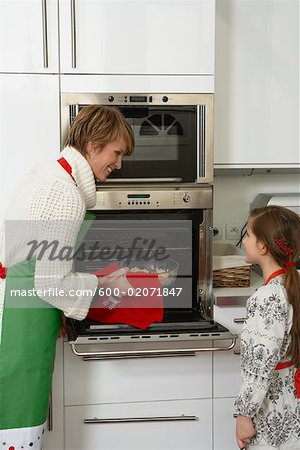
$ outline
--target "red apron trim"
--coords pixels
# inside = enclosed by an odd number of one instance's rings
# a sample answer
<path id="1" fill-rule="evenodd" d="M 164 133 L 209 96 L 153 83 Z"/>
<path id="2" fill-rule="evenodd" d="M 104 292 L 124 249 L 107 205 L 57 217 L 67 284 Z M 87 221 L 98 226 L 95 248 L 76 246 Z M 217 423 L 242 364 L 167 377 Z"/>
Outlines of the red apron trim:
<path id="1" fill-rule="evenodd" d="M 285 268 L 281 269 L 272 273 L 267 279 L 264 283 L 264 285 L 267 285 L 270 281 L 272 279 L 286 272 L 286 270 L 288 269 Z"/>
<path id="2" fill-rule="evenodd" d="M 296 392 L 296 397 L 299 398 L 300 398 L 300 368 L 298 368 L 294 376 Z M 294 365 L 295 364 L 291 361 L 287 362 L 278 363 L 277 366 L 276 364 L 275 370 L 281 370 Z"/>
<path id="3" fill-rule="evenodd" d="M 6 277 L 7 270 L 6 267 L 3 266 L 1 262 L 0 264 L 0 279 L 5 279 Z"/>
<path id="4" fill-rule="evenodd" d="M 291 361 L 287 361 L 289 362 L 281 362 L 276 365 L 275 370 L 281 370 L 294 365 L 295 364 Z"/>
<path id="5" fill-rule="evenodd" d="M 77 187 L 77 183 L 75 179 L 72 174 L 72 168 L 68 162 L 67 162 L 65 158 L 64 159 L 63 157 L 58 160 L 57 161 L 71 177 L 76 185 Z"/>

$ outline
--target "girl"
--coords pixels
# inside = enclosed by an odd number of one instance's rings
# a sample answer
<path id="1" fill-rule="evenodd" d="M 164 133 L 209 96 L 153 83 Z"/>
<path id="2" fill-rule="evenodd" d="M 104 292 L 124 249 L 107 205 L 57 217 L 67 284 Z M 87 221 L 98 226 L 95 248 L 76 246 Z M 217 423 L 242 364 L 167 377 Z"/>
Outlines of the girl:
<path id="1" fill-rule="evenodd" d="M 241 384 L 240 391 L 235 403 L 237 419 L 236 428 L 236 440 L 240 449 L 263 450 L 285 450 L 300 449 L 300 288 L 300 278 L 296 266 L 296 262 L 300 254 L 300 217 L 290 210 L 277 206 L 269 206 L 252 210 L 248 221 L 246 237 L 244 241 L 247 262 L 257 264 L 262 268 L 264 285 L 251 296 L 247 304 L 247 319 L 244 325 L 241 337 Z"/>

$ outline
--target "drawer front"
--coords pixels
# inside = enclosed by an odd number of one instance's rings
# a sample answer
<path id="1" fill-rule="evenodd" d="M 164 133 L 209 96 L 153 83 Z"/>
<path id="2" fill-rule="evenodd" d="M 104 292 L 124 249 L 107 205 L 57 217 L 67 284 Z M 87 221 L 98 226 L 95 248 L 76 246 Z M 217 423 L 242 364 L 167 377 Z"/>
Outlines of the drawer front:
<path id="1" fill-rule="evenodd" d="M 230 351 L 224 352 L 214 353 L 213 358 L 214 358 L 213 371 L 213 398 L 224 397 L 233 397 L 237 395 L 239 389 L 240 381 L 240 356 L 239 351 L 240 343 L 239 345 L 239 338 L 235 347 Z M 226 344 L 226 341 L 223 342 Z"/>
<path id="2" fill-rule="evenodd" d="M 234 406 L 234 398 L 229 398 L 227 399 L 218 399 L 214 400 L 214 419 L 213 423 L 214 435 L 214 450 L 229 450 L 238 449 L 235 437 L 235 429 L 236 425 L 235 420 L 233 416 Z"/>
<path id="3" fill-rule="evenodd" d="M 70 346 L 66 341 L 64 349 L 64 377 L 65 405 L 76 405 L 118 402 L 126 402 L 177 399 L 208 398 L 212 397 L 212 352 L 205 352 L 196 356 L 150 358 L 109 361 L 85 361 L 72 353 Z M 205 343 L 211 347 L 211 342 Z"/>
<path id="4" fill-rule="evenodd" d="M 187 450 L 212 450 L 212 399 L 204 400 L 176 401 L 169 402 L 140 403 L 105 405 L 81 406 L 66 407 L 65 417 L 66 421 L 65 437 L 66 443 L 65 450 Z M 123 419 L 130 420 L 135 419 L 131 422 L 122 422 L 90 424 L 83 423 L 87 419 Z M 183 421 L 185 420 L 172 421 L 171 418 L 186 416 L 195 416 L 196 420 Z M 152 421 L 144 422 L 139 420 L 151 417 Z M 169 419 L 164 421 L 155 421 L 159 418 Z"/>

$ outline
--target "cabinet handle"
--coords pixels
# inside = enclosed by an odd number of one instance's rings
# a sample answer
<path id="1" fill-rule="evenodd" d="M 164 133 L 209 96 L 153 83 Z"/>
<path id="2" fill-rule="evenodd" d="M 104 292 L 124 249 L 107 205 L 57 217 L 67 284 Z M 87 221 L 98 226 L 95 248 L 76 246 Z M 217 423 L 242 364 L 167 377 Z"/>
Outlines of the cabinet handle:
<path id="1" fill-rule="evenodd" d="M 72 68 L 76 68 L 77 63 L 76 58 L 76 19 L 75 4 L 75 0 L 70 0 L 71 4 L 71 37 L 72 57 Z"/>
<path id="2" fill-rule="evenodd" d="M 114 359 L 144 358 L 147 357 L 160 357 L 183 356 L 195 356 L 195 354 L 199 352 L 214 351 L 212 352 L 221 351 L 229 351 L 235 346 L 237 338 L 233 336 L 230 343 L 227 347 L 199 347 L 155 350 L 155 349 L 136 350 L 116 351 L 112 350 L 110 351 L 88 352 L 78 352 L 76 348 L 76 344 L 72 343 L 70 344 L 73 352 L 76 356 L 80 356 L 84 358 L 85 361 L 95 360 Z"/>
<path id="3" fill-rule="evenodd" d="M 233 322 L 238 324 L 243 323 L 246 321 L 246 318 L 242 318 L 244 317 L 240 318 L 235 318 L 233 321 Z"/>
<path id="4" fill-rule="evenodd" d="M 50 393 L 49 403 L 48 416 L 48 431 L 53 431 L 53 405 L 52 390 Z"/>
<path id="5" fill-rule="evenodd" d="M 43 64 L 44 68 L 48 68 L 48 39 L 47 20 L 47 0 L 42 0 L 42 19 L 43 39 Z"/>
<path id="6" fill-rule="evenodd" d="M 149 422 L 157 422 L 180 421 L 197 421 L 200 419 L 196 416 L 192 416 L 182 415 L 180 416 L 170 416 L 160 417 L 156 416 L 150 417 L 142 417 L 120 418 L 112 418 L 100 419 L 96 418 L 90 419 L 84 419 L 84 424 L 99 424 L 122 423 L 126 423 Z"/>

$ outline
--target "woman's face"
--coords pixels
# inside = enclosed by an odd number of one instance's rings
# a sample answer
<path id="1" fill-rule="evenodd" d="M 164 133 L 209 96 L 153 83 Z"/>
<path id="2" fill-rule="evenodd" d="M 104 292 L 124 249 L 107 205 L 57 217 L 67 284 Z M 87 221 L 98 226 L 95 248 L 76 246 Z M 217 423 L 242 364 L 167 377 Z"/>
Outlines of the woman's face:
<path id="1" fill-rule="evenodd" d="M 122 163 L 122 157 L 126 154 L 127 146 L 124 138 L 120 138 L 110 142 L 104 145 L 105 146 L 95 144 L 90 141 L 87 145 L 86 154 L 86 158 L 90 165 L 94 174 L 95 178 L 101 181 L 105 181 L 112 171 L 116 169 L 121 169 Z"/>

